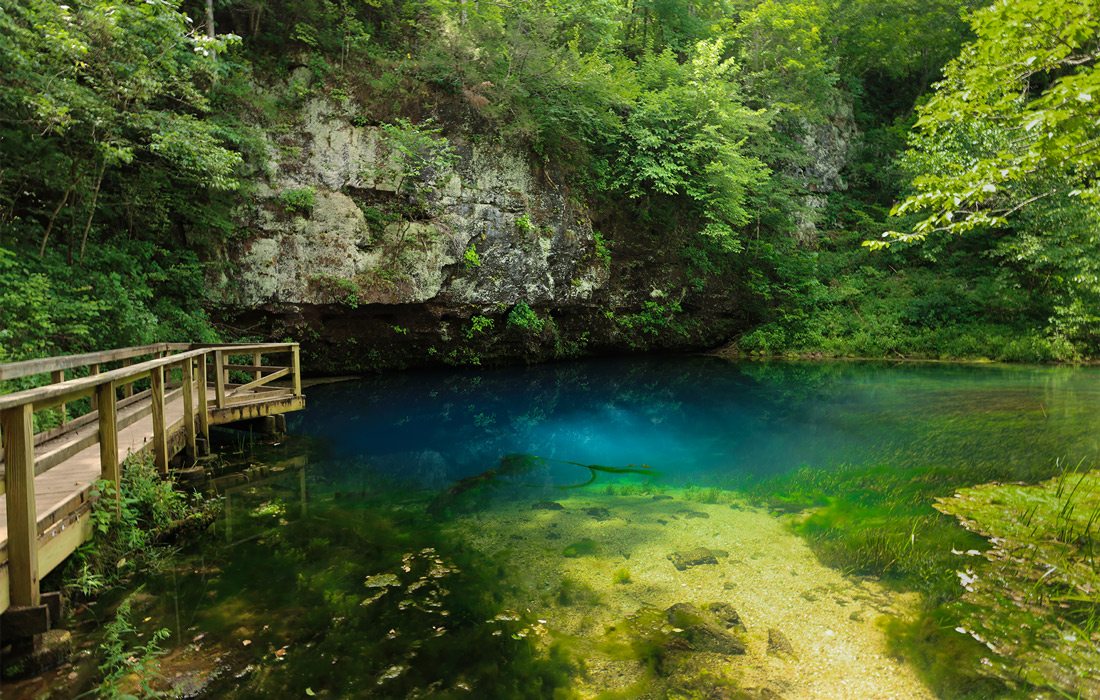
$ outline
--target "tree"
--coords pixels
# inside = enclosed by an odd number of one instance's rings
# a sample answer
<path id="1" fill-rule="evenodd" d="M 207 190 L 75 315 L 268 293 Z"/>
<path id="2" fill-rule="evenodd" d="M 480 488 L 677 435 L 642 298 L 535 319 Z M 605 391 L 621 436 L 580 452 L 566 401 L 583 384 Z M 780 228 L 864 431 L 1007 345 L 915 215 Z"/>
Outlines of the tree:
<path id="1" fill-rule="evenodd" d="M 998 2 L 971 15 L 970 21 L 976 37 L 948 67 L 932 98 L 921 108 L 907 158 L 914 192 L 894 207 L 894 214 L 920 216 L 909 231 L 884 233 L 884 240 L 866 243 L 874 249 L 895 241 L 920 241 L 935 232 L 959 233 L 1007 225 L 1020 211 L 1043 201 L 1069 197 L 1092 209 L 1100 200 L 1100 182 L 1096 181 L 1100 162 L 1100 7 L 1090 0 L 1015 0 Z"/>

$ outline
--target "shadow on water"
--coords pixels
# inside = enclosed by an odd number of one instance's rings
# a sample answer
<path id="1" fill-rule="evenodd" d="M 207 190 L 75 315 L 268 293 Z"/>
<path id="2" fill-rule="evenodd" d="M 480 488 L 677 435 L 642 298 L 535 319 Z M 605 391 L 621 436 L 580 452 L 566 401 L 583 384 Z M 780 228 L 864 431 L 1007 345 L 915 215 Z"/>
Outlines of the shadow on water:
<path id="1" fill-rule="evenodd" d="M 950 607 L 958 595 L 952 551 L 982 546 L 930 504 L 960 486 L 998 480 L 1038 480 L 1056 471 L 1055 459 L 1094 461 L 1099 451 L 1100 371 L 1092 369 L 838 363 L 735 363 L 708 357 L 600 361 L 487 371 L 452 370 L 397 374 L 311 388 L 308 411 L 290 417 L 290 429 L 308 449 L 308 467 L 281 454 L 255 454 L 252 461 L 284 464 L 239 483 L 225 479 L 226 514 L 214 537 L 182 555 L 170 573 L 151 577 L 143 594 L 147 627 L 168 626 L 173 637 L 165 671 L 213 697 L 542 697 L 575 682 L 594 646 L 551 639 L 536 613 L 513 605 L 518 595 L 541 595 L 541 604 L 567 608 L 579 600 L 596 605 L 605 594 L 569 577 L 577 558 L 599 551 L 622 568 L 600 574 L 619 598 L 641 566 L 634 556 L 666 543 L 668 526 L 713 530 L 742 496 L 786 519 L 822 562 L 840 570 L 925 594 L 928 608 L 915 622 L 893 624 L 893 650 L 919 663 L 932 687 L 947 698 L 1003 692 L 964 667 L 980 652 L 970 638 L 952 634 Z M 522 549 L 532 542 L 553 555 L 520 567 Z M 492 548 L 470 545 L 495 527 L 499 534 Z M 608 540 L 606 518 L 618 518 L 620 534 Z"/>

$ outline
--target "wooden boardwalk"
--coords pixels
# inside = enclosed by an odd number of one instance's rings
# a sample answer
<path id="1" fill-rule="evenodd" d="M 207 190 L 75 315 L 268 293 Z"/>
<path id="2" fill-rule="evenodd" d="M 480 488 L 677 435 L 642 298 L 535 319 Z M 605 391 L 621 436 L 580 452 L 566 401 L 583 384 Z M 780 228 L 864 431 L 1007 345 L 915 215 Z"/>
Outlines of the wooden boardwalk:
<path id="1" fill-rule="evenodd" d="M 0 425 L 4 444 L 0 465 L 4 474 L 0 515 L 0 610 L 44 611 L 23 618 L 50 621 L 40 600 L 39 581 L 92 535 L 91 511 L 93 486 L 100 478 L 118 484 L 122 462 L 130 455 L 150 453 L 160 472 L 167 474 L 170 460 L 179 454 L 188 465 L 207 448 L 210 426 L 260 419 L 304 408 L 296 343 L 210 346 L 166 344 L 0 365 L 0 380 L 49 374 L 53 384 L 0 396 Z M 35 415 L 60 415 L 66 419 L 59 427 L 35 433 Z M 65 404 L 92 409 L 71 419 Z M 263 362 L 279 355 L 288 356 L 289 362 L 279 365 Z M 83 376 L 66 381 L 66 371 Z"/>

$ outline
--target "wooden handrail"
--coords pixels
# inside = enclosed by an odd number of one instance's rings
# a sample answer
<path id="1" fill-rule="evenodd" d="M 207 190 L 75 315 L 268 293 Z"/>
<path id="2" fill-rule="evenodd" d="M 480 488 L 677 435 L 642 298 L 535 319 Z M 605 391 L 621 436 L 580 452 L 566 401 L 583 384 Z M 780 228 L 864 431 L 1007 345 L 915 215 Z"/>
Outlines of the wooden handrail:
<path id="1" fill-rule="evenodd" d="M 109 383 L 118 383 L 124 380 L 143 378 L 155 369 L 178 364 L 190 357 L 204 356 L 208 351 L 203 348 L 144 362 L 98 374 L 57 383 L 0 396 L 0 410 L 6 409 L 28 403 L 33 404 L 36 411 L 53 405 L 63 399 L 79 398 L 94 392 L 96 387 Z"/>
<path id="2" fill-rule="evenodd" d="M 157 343 L 157 344 L 73 355 L 69 355 L 0 364 L 0 380 L 6 380 L 99 364 L 179 349 L 180 344 Z M 183 345 L 182 350 L 193 349 L 190 345 Z"/>
<path id="3" fill-rule="evenodd" d="M 249 354 L 258 351 L 262 354 L 296 353 L 297 343 L 267 343 L 242 345 L 222 344 L 195 344 L 190 350 L 101 373 L 16 392 L 0 396 L 0 410 L 27 403 L 33 403 L 36 411 L 64 400 L 79 398 L 93 392 L 97 386 L 109 382 L 120 383 L 124 380 L 135 380 L 143 378 L 154 369 L 176 365 L 191 357 L 198 357 L 212 351 L 221 351 L 224 357 L 233 354 Z M 131 357 L 149 354 L 148 348 L 157 348 L 161 351 L 168 351 L 167 344 L 128 349 L 144 351 L 129 355 Z M 6 368 L 27 363 L 21 362 L 0 366 L 0 378 L 6 376 Z M 50 360 L 66 360 L 70 358 L 89 357 L 77 355 L 26 362 L 46 362 Z M 68 366 L 75 367 L 83 366 L 77 363 Z M 127 359 L 122 356 L 117 356 L 113 359 Z M 112 354 L 122 351 L 107 351 Z"/>

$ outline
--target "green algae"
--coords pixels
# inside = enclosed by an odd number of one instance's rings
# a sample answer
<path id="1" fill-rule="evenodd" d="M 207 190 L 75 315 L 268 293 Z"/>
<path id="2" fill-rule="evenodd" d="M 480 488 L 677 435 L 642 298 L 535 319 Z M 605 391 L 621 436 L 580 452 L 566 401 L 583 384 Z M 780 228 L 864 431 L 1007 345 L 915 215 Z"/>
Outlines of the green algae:
<path id="1" fill-rule="evenodd" d="M 563 556 L 569 558 L 575 558 L 587 556 L 595 556 L 599 554 L 600 550 L 599 544 L 594 540 L 590 538 L 583 538 L 565 547 L 562 552 Z"/>
<path id="2" fill-rule="evenodd" d="M 1100 546 L 1100 471 L 1083 473 L 1068 473 L 1037 485 L 989 484 L 959 490 L 953 497 L 937 499 L 936 508 L 959 519 L 966 528 L 989 539 L 991 546 L 985 551 L 957 551 L 957 577 L 964 592 L 957 608 L 959 615 L 958 633 L 972 637 L 989 649 L 978 665 L 981 672 L 1015 685 L 1024 684 L 1069 695 L 1100 697 L 1100 681 L 1095 672 L 1100 666 L 1100 568 L 1095 557 Z"/>

